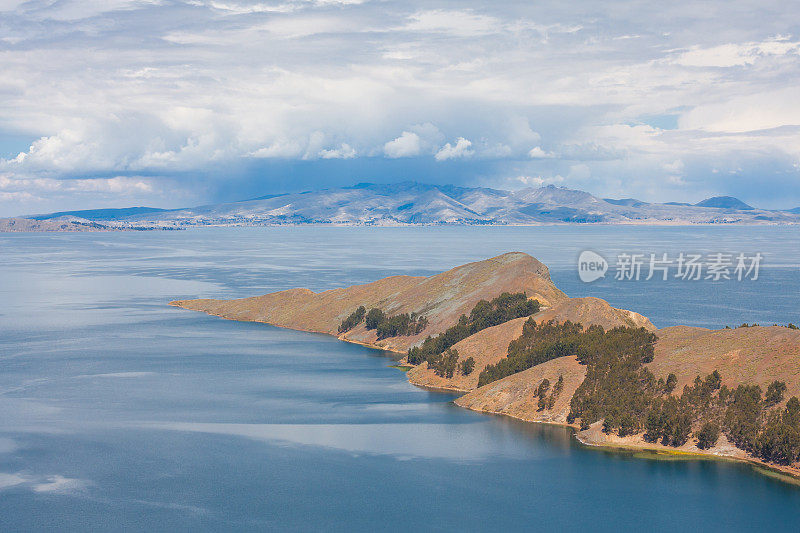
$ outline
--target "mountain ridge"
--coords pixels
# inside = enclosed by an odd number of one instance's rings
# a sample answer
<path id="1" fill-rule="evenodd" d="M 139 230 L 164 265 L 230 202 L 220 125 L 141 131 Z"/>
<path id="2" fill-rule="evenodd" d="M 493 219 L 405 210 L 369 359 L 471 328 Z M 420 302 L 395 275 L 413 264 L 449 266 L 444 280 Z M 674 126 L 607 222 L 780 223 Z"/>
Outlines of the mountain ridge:
<path id="1" fill-rule="evenodd" d="M 480 187 L 464 187 L 452 185 L 436 185 L 407 181 L 393 184 L 358 183 L 352 186 L 263 196 L 240 201 L 164 210 L 144 207 L 74 211 L 27 217 L 39 220 L 72 214 L 93 221 L 100 221 L 119 228 L 147 225 L 186 227 L 197 226 L 267 226 L 312 224 L 382 226 L 413 225 L 519 225 L 574 224 L 688 225 L 695 224 L 800 224 L 800 214 L 791 210 L 767 210 L 755 208 L 733 197 L 713 197 L 694 204 L 673 202 L 649 203 L 630 198 L 617 200 L 599 198 L 585 191 L 550 185 L 513 191 Z"/>

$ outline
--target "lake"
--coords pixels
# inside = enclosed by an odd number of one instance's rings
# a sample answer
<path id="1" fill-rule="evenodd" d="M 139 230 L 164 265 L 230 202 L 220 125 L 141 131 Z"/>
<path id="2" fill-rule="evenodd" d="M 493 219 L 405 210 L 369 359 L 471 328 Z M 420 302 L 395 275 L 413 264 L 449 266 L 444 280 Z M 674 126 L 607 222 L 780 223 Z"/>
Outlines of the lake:
<path id="1" fill-rule="evenodd" d="M 800 231 L 791 227 L 569 227 L 271 228 L 208 228 L 177 232 L 0 234 L 0 530 L 15 530 L 407 530 L 412 529 L 650 531 L 800 529 L 800 488 L 760 474 L 748 465 L 716 461 L 664 461 L 582 447 L 567 428 L 529 424 L 454 407 L 453 396 L 411 387 L 386 353 L 324 336 L 220 319 L 166 306 L 172 298 L 241 297 L 299 286 L 322 290 L 402 273 L 426 275 L 509 251 L 526 251 L 550 266 L 554 283 L 571 296 L 596 296 L 646 315 L 659 327 L 682 324 L 716 327 L 745 323 L 800 323 Z M 622 253 L 761 253 L 764 257 L 758 280 L 684 281 L 617 281 L 611 273 L 591 285 L 578 280 L 578 253 L 589 248 L 611 259 Z"/>

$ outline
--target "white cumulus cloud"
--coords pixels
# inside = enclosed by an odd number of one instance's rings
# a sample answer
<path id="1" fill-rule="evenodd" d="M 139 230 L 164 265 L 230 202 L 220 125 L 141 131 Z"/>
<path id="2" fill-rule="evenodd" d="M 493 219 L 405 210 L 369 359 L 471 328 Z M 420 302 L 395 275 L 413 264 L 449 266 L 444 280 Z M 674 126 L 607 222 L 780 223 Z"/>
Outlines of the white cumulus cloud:
<path id="1" fill-rule="evenodd" d="M 346 143 L 342 143 L 338 148 L 320 150 L 318 154 L 321 159 L 351 159 L 357 156 L 356 150 Z"/>
<path id="2" fill-rule="evenodd" d="M 395 139 L 384 144 L 384 152 L 386 156 L 391 158 L 412 157 L 421 154 L 421 141 L 419 136 L 415 133 L 407 131 L 403 131 L 401 135 Z"/>
<path id="3" fill-rule="evenodd" d="M 449 159 L 462 158 L 468 157 L 474 154 L 474 152 L 471 148 L 472 146 L 472 142 L 462 137 L 458 137 L 455 145 L 451 145 L 451 143 L 446 143 L 435 155 L 435 159 L 438 161 L 444 161 Z"/>
<path id="4" fill-rule="evenodd" d="M 528 151 L 528 156 L 532 159 L 548 159 L 556 157 L 553 152 L 546 151 L 539 146 L 537 146 Z"/>

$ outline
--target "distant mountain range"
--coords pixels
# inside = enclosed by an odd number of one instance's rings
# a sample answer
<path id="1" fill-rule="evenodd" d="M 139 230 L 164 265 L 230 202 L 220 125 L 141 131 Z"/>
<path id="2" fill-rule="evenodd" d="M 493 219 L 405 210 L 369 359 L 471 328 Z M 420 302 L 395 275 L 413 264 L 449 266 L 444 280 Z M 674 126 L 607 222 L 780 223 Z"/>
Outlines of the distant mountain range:
<path id="1" fill-rule="evenodd" d="M 635 199 L 601 199 L 583 191 L 551 186 L 510 191 L 494 189 L 431 185 L 412 182 L 394 184 L 362 183 L 349 187 L 264 196 L 242 201 L 170 210 L 142 207 L 62 212 L 21 218 L 28 220 L 46 221 L 59 218 L 59 225 L 101 221 L 105 229 L 165 228 L 220 225 L 233 226 L 261 226 L 307 224 L 360 225 L 385 226 L 415 224 L 513 225 L 562 224 L 800 224 L 800 208 L 784 211 L 758 209 L 732 197 L 712 197 L 696 204 L 643 202 Z M 7 218 L 4 225 L 0 220 L 0 230 L 9 226 Z"/>

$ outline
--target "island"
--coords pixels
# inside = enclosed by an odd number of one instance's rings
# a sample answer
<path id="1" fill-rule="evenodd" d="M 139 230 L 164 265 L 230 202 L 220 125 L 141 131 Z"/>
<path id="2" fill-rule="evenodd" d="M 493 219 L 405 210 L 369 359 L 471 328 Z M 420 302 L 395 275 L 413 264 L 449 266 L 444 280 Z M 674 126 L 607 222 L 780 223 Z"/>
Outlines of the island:
<path id="1" fill-rule="evenodd" d="M 460 266 L 430 277 L 396 275 L 362 285 L 319 292 L 297 288 L 254 297 L 229 300 L 206 299 L 176 300 L 171 305 L 233 320 L 261 322 L 292 329 L 336 335 L 339 339 L 393 352 L 411 383 L 418 386 L 464 393 L 454 403 L 467 409 L 541 423 L 574 427 L 578 439 L 586 445 L 649 451 L 661 454 L 714 457 L 745 461 L 772 472 L 800 478 L 800 330 L 794 324 L 766 326 L 745 324 L 720 330 L 683 326 L 658 329 L 647 318 L 635 312 L 616 308 L 595 297 L 570 298 L 553 284 L 547 267 L 526 253 L 514 252 Z"/>

